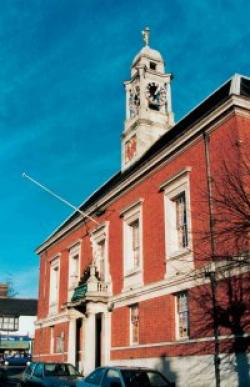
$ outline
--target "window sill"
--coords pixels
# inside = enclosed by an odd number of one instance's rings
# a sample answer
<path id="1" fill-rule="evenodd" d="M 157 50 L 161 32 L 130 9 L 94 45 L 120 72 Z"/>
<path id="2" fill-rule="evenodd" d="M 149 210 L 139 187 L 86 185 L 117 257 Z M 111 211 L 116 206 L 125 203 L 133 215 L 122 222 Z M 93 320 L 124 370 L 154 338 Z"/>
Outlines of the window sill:
<path id="1" fill-rule="evenodd" d="M 131 277 L 140 273 L 141 273 L 141 268 L 138 268 L 138 269 L 125 273 L 124 276 L 126 278 Z"/>
<path id="2" fill-rule="evenodd" d="M 186 337 L 176 337 L 176 340 L 179 344 L 181 342 L 185 342 L 189 341 L 190 337 L 188 336 L 184 336 Z"/>
<path id="3" fill-rule="evenodd" d="M 165 259 L 170 260 L 178 259 L 180 257 L 188 255 L 191 253 L 191 249 L 187 247 L 187 248 L 177 251 L 176 251 L 170 255 Z"/>

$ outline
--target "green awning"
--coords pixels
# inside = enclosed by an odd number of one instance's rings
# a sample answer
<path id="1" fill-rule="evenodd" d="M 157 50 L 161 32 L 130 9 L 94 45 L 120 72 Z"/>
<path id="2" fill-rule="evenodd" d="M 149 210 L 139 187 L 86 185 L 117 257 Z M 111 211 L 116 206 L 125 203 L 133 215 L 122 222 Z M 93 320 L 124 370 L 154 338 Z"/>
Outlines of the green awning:
<path id="1" fill-rule="evenodd" d="M 75 288 L 74 293 L 71 300 L 72 302 L 80 300 L 84 298 L 86 294 L 87 290 L 87 283 L 83 283 L 85 284 L 79 286 Z"/>
<path id="2" fill-rule="evenodd" d="M 0 341 L 0 349 L 18 349 L 29 350 L 30 348 L 30 342 L 28 341 L 10 341 L 4 340 L 6 341 Z"/>

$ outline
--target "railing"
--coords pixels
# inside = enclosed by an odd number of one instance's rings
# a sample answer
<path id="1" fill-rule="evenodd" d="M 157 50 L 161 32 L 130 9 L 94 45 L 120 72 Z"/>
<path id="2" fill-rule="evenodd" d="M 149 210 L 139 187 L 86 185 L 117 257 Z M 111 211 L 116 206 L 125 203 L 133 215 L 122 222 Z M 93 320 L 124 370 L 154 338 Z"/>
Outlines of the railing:
<path id="1" fill-rule="evenodd" d="M 90 267 L 90 273 L 89 277 L 86 282 L 83 283 L 78 286 L 74 289 L 73 295 L 71 299 L 72 302 L 80 301 L 86 299 L 86 298 L 90 299 L 92 298 L 96 300 L 99 299 L 103 299 L 103 300 L 108 297 L 110 289 L 110 284 L 107 283 L 103 281 L 100 281 L 96 276 L 96 267 L 92 264 Z"/>

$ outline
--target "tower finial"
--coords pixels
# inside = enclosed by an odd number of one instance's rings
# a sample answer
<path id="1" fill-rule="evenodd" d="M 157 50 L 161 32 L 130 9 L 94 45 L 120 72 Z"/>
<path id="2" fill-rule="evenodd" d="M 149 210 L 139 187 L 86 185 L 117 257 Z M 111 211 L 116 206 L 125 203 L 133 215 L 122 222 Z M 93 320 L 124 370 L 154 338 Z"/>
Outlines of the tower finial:
<path id="1" fill-rule="evenodd" d="M 145 46 L 149 46 L 150 31 L 149 27 L 145 27 L 143 31 L 142 30 L 143 39 Z"/>

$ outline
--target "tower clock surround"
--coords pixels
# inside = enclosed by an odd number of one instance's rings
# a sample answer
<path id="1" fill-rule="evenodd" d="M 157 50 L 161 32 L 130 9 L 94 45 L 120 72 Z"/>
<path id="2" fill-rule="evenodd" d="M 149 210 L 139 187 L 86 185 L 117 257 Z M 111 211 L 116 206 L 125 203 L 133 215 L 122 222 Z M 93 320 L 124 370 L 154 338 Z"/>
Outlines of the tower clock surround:
<path id="1" fill-rule="evenodd" d="M 174 125 L 174 119 L 172 110 L 171 95 L 171 87 L 170 85 L 172 77 L 170 73 L 165 73 L 164 61 L 159 51 L 153 49 L 149 47 L 150 31 L 147 26 L 142 32 L 143 36 L 144 46 L 135 57 L 132 63 L 131 70 L 131 79 L 124 82 L 126 97 L 126 116 L 124 128 L 122 135 L 122 171 L 128 168 L 144 154 L 160 137 Z"/>

